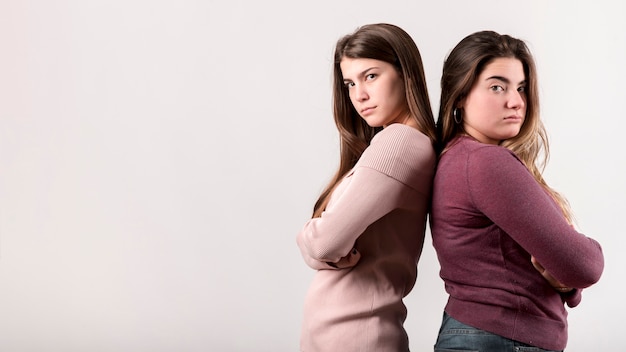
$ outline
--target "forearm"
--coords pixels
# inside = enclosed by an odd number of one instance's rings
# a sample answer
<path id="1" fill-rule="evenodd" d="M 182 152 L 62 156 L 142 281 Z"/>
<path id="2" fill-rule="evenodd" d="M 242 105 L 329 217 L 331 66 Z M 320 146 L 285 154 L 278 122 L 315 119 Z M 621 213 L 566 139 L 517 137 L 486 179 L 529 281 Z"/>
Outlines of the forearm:
<path id="1" fill-rule="evenodd" d="M 300 248 L 301 254 L 306 264 L 313 269 L 317 270 L 332 269 L 336 270 L 350 268 L 355 266 L 359 261 L 361 256 L 357 249 L 353 248 L 348 254 L 336 262 L 315 259 L 308 255 L 308 252 L 303 244 L 301 236 L 297 236 L 297 244 Z"/>
<path id="2" fill-rule="evenodd" d="M 595 283 L 599 279 L 604 267 L 604 259 L 600 245 L 594 240 L 579 233 L 567 222 L 557 204 L 534 179 L 523 165 L 512 156 L 508 157 L 495 150 L 490 150 L 472 160 L 473 168 L 468 178 L 476 206 L 489 218 L 529 253 L 557 280 L 568 287 L 577 288 L 585 288 Z"/>
<path id="3" fill-rule="evenodd" d="M 320 217 L 311 219 L 306 223 L 298 236 L 299 245 L 304 255 L 318 261 L 336 263 L 348 255 L 352 251 L 359 236 L 373 223 L 389 212 L 398 207 L 402 192 L 406 192 L 406 186 L 389 176 L 368 168 L 360 168 L 355 171 L 345 190 L 330 204 Z"/>

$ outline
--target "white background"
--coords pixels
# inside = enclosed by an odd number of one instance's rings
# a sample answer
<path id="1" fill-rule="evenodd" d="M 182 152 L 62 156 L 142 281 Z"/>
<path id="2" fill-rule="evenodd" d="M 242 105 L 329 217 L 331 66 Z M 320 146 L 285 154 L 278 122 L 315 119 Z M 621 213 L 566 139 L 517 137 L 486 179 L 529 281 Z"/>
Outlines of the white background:
<path id="1" fill-rule="evenodd" d="M 569 351 L 617 351 L 623 344 L 625 241 L 626 158 L 624 154 L 626 61 L 626 6 L 620 1 L 359 1 L 125 0 L 0 0 L 0 351 L 297 351 L 303 298 L 313 273 L 301 260 L 294 237 L 310 215 L 314 201 L 334 171 L 338 160 L 338 140 L 330 109 L 332 53 L 336 40 L 364 23 L 385 22 L 397 24 L 411 34 L 422 52 L 433 109 L 437 112 L 442 62 L 451 48 L 466 35 L 486 28 L 525 39 L 537 59 L 543 116 L 552 141 L 552 157 L 545 174 L 549 183 L 568 197 L 577 216 L 579 230 L 602 243 L 607 265 L 600 283 L 585 291 L 582 305 L 570 311 Z M 417 285 L 406 301 L 410 312 L 406 324 L 413 351 L 432 351 L 446 298 L 428 232 Z"/>

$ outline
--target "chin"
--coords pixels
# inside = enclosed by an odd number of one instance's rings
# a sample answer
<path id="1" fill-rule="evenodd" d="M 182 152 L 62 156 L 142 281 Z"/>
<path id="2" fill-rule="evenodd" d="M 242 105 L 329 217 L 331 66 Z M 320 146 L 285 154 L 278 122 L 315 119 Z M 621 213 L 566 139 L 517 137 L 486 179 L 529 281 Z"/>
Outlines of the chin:
<path id="1" fill-rule="evenodd" d="M 515 137 L 518 136 L 521 130 L 522 129 L 517 129 L 513 131 L 511 131 L 508 133 L 506 133 L 506 138 L 503 139 L 510 139 Z"/>
<path id="2" fill-rule="evenodd" d="M 369 121 L 365 120 L 365 121 L 368 125 L 369 126 L 373 128 L 384 127 L 384 124 L 379 122 L 371 121 Z"/>
<path id="3" fill-rule="evenodd" d="M 504 138 L 501 139 L 501 142 L 503 142 L 507 140 L 509 140 L 518 136 L 519 135 L 519 131 L 518 133 L 508 135 Z"/>

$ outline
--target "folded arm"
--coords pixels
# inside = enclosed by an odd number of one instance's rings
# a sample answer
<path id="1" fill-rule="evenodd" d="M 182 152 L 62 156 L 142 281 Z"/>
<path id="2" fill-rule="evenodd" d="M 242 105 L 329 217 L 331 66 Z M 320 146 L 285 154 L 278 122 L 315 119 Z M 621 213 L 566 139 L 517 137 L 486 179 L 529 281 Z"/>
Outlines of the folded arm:
<path id="1" fill-rule="evenodd" d="M 346 188 L 334 198 L 320 217 L 308 220 L 297 237 L 297 243 L 307 265 L 314 269 L 339 269 L 355 266 L 360 257 L 360 253 L 355 248 L 356 241 L 366 228 L 386 214 L 398 207 L 401 192 L 406 191 L 406 186 L 400 182 L 376 170 L 366 167 L 358 167 L 344 182 L 349 182 Z"/>
<path id="2" fill-rule="evenodd" d="M 479 155 L 470 157 L 471 168 L 468 177 L 473 199 L 479 209 L 518 243 L 539 262 L 555 280 L 567 287 L 580 289 L 590 286 L 599 280 L 604 267 L 604 259 L 601 247 L 598 242 L 577 232 L 566 220 L 557 204 L 535 180 L 522 163 L 511 154 L 499 148 L 483 148 Z"/>

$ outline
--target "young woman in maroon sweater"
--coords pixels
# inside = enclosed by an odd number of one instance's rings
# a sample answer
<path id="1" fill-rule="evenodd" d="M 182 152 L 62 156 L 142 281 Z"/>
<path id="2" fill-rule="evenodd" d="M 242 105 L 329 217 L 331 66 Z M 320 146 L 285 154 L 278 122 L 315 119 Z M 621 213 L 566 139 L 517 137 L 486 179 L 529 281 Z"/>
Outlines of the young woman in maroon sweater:
<path id="1" fill-rule="evenodd" d="M 564 303 L 573 308 L 581 301 L 581 289 L 598 282 L 603 270 L 604 260 L 600 245 L 594 240 L 576 231 L 571 222 L 571 213 L 566 201 L 542 179 L 540 160 L 547 161 L 548 147 L 546 133 L 539 117 L 537 74 L 532 56 L 523 41 L 490 31 L 483 31 L 467 36 L 450 53 L 444 64 L 441 82 L 441 97 L 438 124 L 440 157 L 434 182 L 430 224 L 433 241 L 441 267 L 440 273 L 449 297 L 434 351 L 561 351 L 567 346 L 567 313 Z"/>

